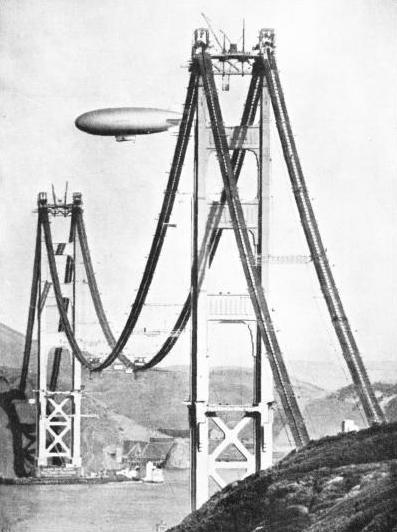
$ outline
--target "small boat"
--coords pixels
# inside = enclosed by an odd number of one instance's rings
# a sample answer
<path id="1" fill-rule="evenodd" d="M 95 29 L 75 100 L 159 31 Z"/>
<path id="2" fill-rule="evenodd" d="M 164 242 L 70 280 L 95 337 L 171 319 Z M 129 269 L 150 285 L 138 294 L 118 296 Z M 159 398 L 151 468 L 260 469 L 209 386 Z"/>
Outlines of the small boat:
<path id="1" fill-rule="evenodd" d="M 127 467 L 125 468 L 120 470 L 116 472 L 116 475 L 120 477 L 124 477 L 130 480 L 135 480 L 139 481 L 140 479 L 138 474 L 139 468 L 131 468 Z"/>

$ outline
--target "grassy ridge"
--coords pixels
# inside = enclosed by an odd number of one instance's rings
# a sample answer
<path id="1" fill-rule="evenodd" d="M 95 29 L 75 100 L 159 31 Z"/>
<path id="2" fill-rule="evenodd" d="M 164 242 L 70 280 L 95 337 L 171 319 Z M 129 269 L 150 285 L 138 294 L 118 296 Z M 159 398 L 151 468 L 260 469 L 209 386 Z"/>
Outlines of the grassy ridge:
<path id="1" fill-rule="evenodd" d="M 397 526 L 397 423 L 374 427 L 363 431 L 325 438 L 310 444 L 298 452 L 293 452 L 271 470 L 258 473 L 239 482 L 233 483 L 215 495 L 197 511 L 188 516 L 181 524 L 171 529 L 170 532 L 348 532 L 393 532 Z"/>

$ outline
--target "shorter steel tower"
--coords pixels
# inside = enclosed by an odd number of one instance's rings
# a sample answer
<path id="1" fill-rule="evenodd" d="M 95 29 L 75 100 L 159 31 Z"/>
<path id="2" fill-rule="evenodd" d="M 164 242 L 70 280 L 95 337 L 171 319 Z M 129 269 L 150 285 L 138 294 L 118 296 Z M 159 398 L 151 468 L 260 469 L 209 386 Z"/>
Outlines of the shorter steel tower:
<path id="1" fill-rule="evenodd" d="M 273 378 L 267 358 L 263 356 L 261 341 L 255 316 L 248 293 L 209 294 L 207 290 L 207 280 L 210 275 L 209 264 L 212 259 L 209 245 L 205 248 L 206 236 L 215 226 L 209 227 L 207 220 L 212 219 L 217 225 L 219 233 L 233 229 L 228 209 L 221 200 L 211 202 L 208 191 L 209 159 L 217 155 L 202 78 L 199 76 L 197 91 L 194 162 L 192 289 L 191 384 L 189 411 L 191 439 L 191 497 L 192 509 L 198 508 L 209 498 L 211 487 L 222 488 L 231 481 L 244 477 L 272 465 Z M 266 279 L 266 264 L 263 260 L 268 253 L 269 219 L 269 188 L 270 182 L 269 123 L 270 101 L 263 75 L 252 79 L 241 126 L 225 127 L 228 146 L 239 159 L 241 166 L 246 151 L 254 152 L 258 172 L 248 177 L 255 180 L 256 196 L 242 203 L 247 227 L 253 237 L 258 273 L 262 280 Z M 253 357 L 253 379 L 252 400 L 246 404 L 226 404 L 219 395 L 217 404 L 210 403 L 210 376 L 208 346 L 208 335 L 214 322 L 221 325 L 226 335 L 231 324 L 247 325 L 251 339 L 246 352 L 240 354 L 248 366 Z M 236 45 L 231 45 L 229 50 L 211 56 L 214 66 L 214 74 L 222 77 L 222 88 L 229 91 L 229 76 L 252 76 L 252 54 L 237 50 Z M 195 32 L 194 50 L 203 43 L 207 47 L 209 38 L 207 29 L 200 29 Z"/>
<path id="2" fill-rule="evenodd" d="M 41 241 L 40 250 L 40 271 L 37 303 L 38 329 L 37 406 L 37 440 L 36 451 L 37 463 L 36 472 L 37 476 L 45 476 L 49 474 L 79 474 L 81 466 L 80 439 L 81 415 L 81 365 L 70 349 L 60 317 L 54 292 L 47 241 L 43 238 L 41 223 L 44 218 L 51 220 L 52 230 L 61 229 L 52 243 L 51 255 L 55 257 L 55 265 L 59 275 L 64 307 L 75 329 L 76 289 L 76 252 L 75 229 L 73 218 L 73 208 L 81 204 L 81 194 L 73 194 L 73 203 L 58 201 L 54 196 L 54 204 L 48 204 L 46 193 L 39 193 L 38 200 L 39 228 Z M 67 376 L 69 381 L 60 387 L 58 381 L 60 366 L 67 354 L 69 355 L 70 369 Z M 72 219 L 68 237 L 64 238 L 64 219 Z M 53 360 L 51 377 L 49 378 L 49 360 Z"/>

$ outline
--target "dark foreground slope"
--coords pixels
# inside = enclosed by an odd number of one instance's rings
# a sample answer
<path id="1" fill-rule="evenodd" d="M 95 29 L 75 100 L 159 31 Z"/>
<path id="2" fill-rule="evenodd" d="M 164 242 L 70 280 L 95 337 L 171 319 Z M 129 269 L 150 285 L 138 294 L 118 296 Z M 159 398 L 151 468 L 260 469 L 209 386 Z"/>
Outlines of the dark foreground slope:
<path id="1" fill-rule="evenodd" d="M 258 473 L 242 481 L 231 484 L 214 496 L 200 509 L 189 516 L 178 526 L 170 529 L 174 532 L 357 532 L 397 532 L 397 422 L 357 432 L 325 438 L 311 443 L 300 451 L 291 453 L 270 471 Z"/>

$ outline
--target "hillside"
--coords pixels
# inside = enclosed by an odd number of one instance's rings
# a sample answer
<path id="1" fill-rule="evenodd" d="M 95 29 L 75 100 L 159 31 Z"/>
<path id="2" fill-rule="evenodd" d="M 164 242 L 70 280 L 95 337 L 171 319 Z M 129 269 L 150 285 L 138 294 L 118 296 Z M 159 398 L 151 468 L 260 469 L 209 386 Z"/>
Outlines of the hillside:
<path id="1" fill-rule="evenodd" d="M 25 339 L 24 335 L 2 323 L 0 323 L 0 366 L 4 366 L 12 368 L 20 368 L 22 363 Z M 32 368 L 36 363 L 37 349 L 34 341 L 32 347 Z"/>
<path id="2" fill-rule="evenodd" d="M 153 428 L 178 429 L 188 429 L 188 423 L 186 403 L 189 396 L 189 374 L 187 366 L 178 366 L 165 369 L 155 369 L 140 373 L 135 377 L 124 372 L 104 372 L 100 374 L 93 374 L 86 380 L 86 393 L 100 400 L 113 410 L 132 418 L 137 422 Z M 215 403 L 223 402 L 230 404 L 246 404 L 252 401 L 252 373 L 246 368 L 222 367 L 212 369 L 210 376 L 210 402 Z M 307 403 L 325 395 L 325 391 L 317 386 L 304 382 L 295 382 L 295 389 L 301 405 L 304 409 Z M 281 431 L 282 423 L 276 410 L 276 432 Z"/>
<path id="3" fill-rule="evenodd" d="M 19 378 L 18 371 L 8 369 L 6 373 L 4 369 L 0 371 L 0 477 L 26 476 L 32 470 L 35 445 L 35 407 L 26 402 L 17 389 Z M 105 404 L 99 400 L 87 395 L 82 403 L 82 412 L 86 417 L 82 417 L 82 431 L 81 448 L 83 464 L 86 472 L 97 471 L 101 469 L 115 467 L 112 458 L 113 451 L 116 446 L 122 447 L 123 440 L 135 440 L 148 441 L 152 437 L 164 437 L 164 435 L 138 423 L 128 417 L 113 411 Z M 32 396 L 33 381 L 29 379 L 27 389 L 28 396 Z"/>
<path id="4" fill-rule="evenodd" d="M 292 376 L 298 380 L 314 383 L 318 386 L 329 391 L 334 391 L 348 385 L 351 381 L 350 376 L 345 363 L 341 354 L 336 354 L 332 360 L 323 359 L 320 354 L 317 360 L 288 360 L 288 367 Z M 370 378 L 371 382 L 397 382 L 397 357 L 383 360 L 365 360 L 366 369 Z"/>
<path id="5" fill-rule="evenodd" d="M 352 419 L 359 428 L 364 428 L 366 425 L 364 414 L 353 385 L 349 385 L 323 397 L 320 397 L 308 402 L 305 409 L 305 416 L 310 430 L 311 438 L 317 438 L 338 433 L 341 426 L 341 420 L 346 419 Z M 381 406 L 385 413 L 387 419 L 391 422 L 397 421 L 397 384 L 383 383 L 374 383 L 373 386 L 377 397 Z"/>
<path id="6" fill-rule="evenodd" d="M 233 483 L 215 495 L 197 511 L 183 520 L 181 524 L 168 530 L 174 532 L 373 532 L 397 532 L 397 423 L 372 428 L 355 433 L 343 434 L 311 442 L 298 452 L 292 452 L 276 466 L 270 470 L 257 473 L 241 481 Z"/>

